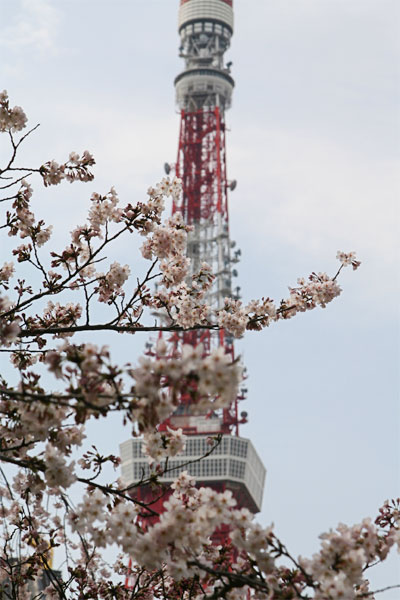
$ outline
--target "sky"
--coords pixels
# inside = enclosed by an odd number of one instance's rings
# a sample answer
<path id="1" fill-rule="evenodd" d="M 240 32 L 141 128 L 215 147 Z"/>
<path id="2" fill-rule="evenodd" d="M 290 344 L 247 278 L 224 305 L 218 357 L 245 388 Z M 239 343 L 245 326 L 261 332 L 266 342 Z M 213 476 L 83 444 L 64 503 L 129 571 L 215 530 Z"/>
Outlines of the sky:
<path id="1" fill-rule="evenodd" d="M 313 271 L 337 272 L 336 251 L 355 250 L 363 265 L 356 273 L 346 269 L 339 280 L 344 293 L 324 310 L 319 309 L 247 336 L 236 345 L 248 369 L 248 400 L 242 406 L 249 414 L 249 424 L 241 428 L 241 435 L 251 438 L 267 469 L 263 509 L 259 518 L 264 525 L 274 521 L 277 534 L 295 554 L 310 555 L 318 549 L 318 535 L 341 522 L 352 524 L 375 514 L 385 499 L 399 496 L 399 280 L 398 276 L 399 108 L 399 46 L 400 4 L 395 0 L 234 0 L 235 30 L 229 55 L 236 84 L 227 122 L 228 177 L 239 182 L 230 199 L 230 234 L 242 251 L 238 280 L 245 301 L 267 295 L 278 300 L 287 295 L 287 286 Z M 36 191 L 37 208 L 56 229 L 54 244 L 62 244 L 72 228 L 84 218 L 92 191 L 106 192 L 114 184 L 123 202 L 142 200 L 148 186 L 163 177 L 163 162 L 175 162 L 179 121 L 172 81 L 183 67 L 178 57 L 177 0 L 0 0 L 0 88 L 8 90 L 12 104 L 22 105 L 32 125 L 42 123 L 21 154 L 21 162 L 34 166 L 53 158 L 61 162 L 72 151 L 90 150 L 96 158 L 95 182 Z M 90 430 L 95 442 L 114 452 L 129 433 L 115 420 L 110 437 L 95 424 Z M 129 347 L 119 339 L 111 340 L 113 356 L 136 360 L 147 339 L 129 339 Z M 373 589 L 400 582 L 394 558 L 371 577 Z M 117 246 L 115 258 L 140 270 L 136 243 Z M 385 592 L 384 599 L 398 600 L 399 592 Z"/>

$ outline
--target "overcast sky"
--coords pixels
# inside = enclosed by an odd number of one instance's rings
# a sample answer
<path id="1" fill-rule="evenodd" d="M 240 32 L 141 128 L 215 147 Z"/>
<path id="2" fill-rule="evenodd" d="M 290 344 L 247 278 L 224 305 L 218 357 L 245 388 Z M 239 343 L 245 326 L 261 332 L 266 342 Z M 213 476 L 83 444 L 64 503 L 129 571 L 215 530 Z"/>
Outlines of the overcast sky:
<path id="1" fill-rule="evenodd" d="M 350 524 L 375 514 L 385 498 L 399 496 L 399 288 L 398 284 L 399 100 L 399 47 L 400 3 L 396 0 L 235 0 L 235 31 L 229 56 L 236 85 L 228 122 L 228 175 L 239 183 L 230 197 L 231 234 L 244 254 L 238 277 L 244 300 L 267 295 L 279 299 L 287 295 L 287 286 L 314 270 L 336 272 L 335 252 L 355 250 L 363 264 L 356 273 L 345 270 L 341 279 L 344 294 L 325 310 L 318 310 L 245 337 L 238 347 L 248 368 L 249 397 L 242 409 L 249 413 L 250 423 L 240 432 L 253 441 L 268 471 L 261 522 L 275 522 L 276 532 L 296 554 L 310 555 L 318 546 L 318 534 L 342 521 Z M 67 238 L 68 232 L 84 217 L 91 191 L 105 192 L 114 184 L 123 201 L 141 200 L 148 186 L 163 177 L 162 164 L 175 161 L 179 121 L 174 101 L 173 79 L 183 66 L 177 56 L 177 0 L 0 0 L 0 88 L 8 89 L 13 104 L 23 105 L 31 125 L 41 122 L 41 128 L 27 146 L 22 160 L 35 165 L 52 158 L 62 162 L 71 150 L 93 152 L 97 162 L 94 183 L 37 190 L 36 209 L 59 229 L 54 244 Z M 115 420 L 112 438 L 92 427 L 96 444 L 108 437 L 106 451 L 118 452 L 118 445 L 128 434 Z M 146 340 L 142 338 L 123 344 L 116 338 L 113 355 L 135 359 Z M 373 579 L 375 587 L 399 583 L 394 561 Z M 114 258 L 136 265 L 136 243 L 130 248 L 120 245 Z M 387 600 L 398 599 L 398 591 L 384 595 Z"/>

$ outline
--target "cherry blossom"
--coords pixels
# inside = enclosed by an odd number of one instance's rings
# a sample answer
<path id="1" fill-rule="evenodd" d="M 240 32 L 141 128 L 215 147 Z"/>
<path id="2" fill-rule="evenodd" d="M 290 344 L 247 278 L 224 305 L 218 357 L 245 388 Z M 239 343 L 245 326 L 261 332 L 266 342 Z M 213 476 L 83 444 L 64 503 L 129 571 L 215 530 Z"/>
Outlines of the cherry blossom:
<path id="1" fill-rule="evenodd" d="M 156 431 L 144 434 L 144 440 L 143 451 L 148 457 L 150 462 L 160 463 L 162 459 L 174 456 L 182 452 L 185 446 L 186 438 L 181 429 L 174 430 L 168 427 L 165 432 Z"/>
<path id="2" fill-rule="evenodd" d="M 4 132 L 8 130 L 15 132 L 20 131 L 26 126 L 27 118 L 22 108 L 18 106 L 14 106 L 14 107 L 10 109 L 8 95 L 6 90 L 0 93 L 0 132 Z"/>
<path id="3" fill-rule="evenodd" d="M 3 285 L 6 290 L 8 286 L 6 285 L 12 277 L 14 273 L 15 269 L 14 264 L 11 262 L 7 263 L 4 263 L 2 268 L 0 268 L 0 285 Z"/>
<path id="4" fill-rule="evenodd" d="M 77 180 L 85 182 L 93 180 L 93 175 L 87 168 L 95 164 L 95 162 L 92 156 L 88 151 L 84 151 L 81 157 L 76 153 L 71 153 L 67 162 L 60 164 L 54 160 L 48 161 L 40 167 L 39 171 L 43 179 L 44 186 L 57 185 L 64 179 L 72 183 L 72 182 Z"/>
<path id="5" fill-rule="evenodd" d="M 13 135 L 25 129 L 28 118 L 19 106 L 10 107 L 7 92 L 0 93 L 0 129 L 12 143 L 10 158 L 0 173 L 8 193 L 1 201 L 10 202 L 1 230 L 18 241 L 12 251 L 16 264 L 7 259 L 0 269 L 0 284 L 9 296 L 0 295 L 0 346 L 9 356 L 15 372 L 15 382 L 0 378 L 0 460 L 11 470 L 9 475 L 2 471 L 0 487 L 2 526 L 0 556 L 0 590 L 11 584 L 17 598 L 31 597 L 30 583 L 45 573 L 49 580 L 46 598 L 93 598 L 193 600 L 224 598 L 345 600 L 373 597 L 366 575 L 373 564 L 385 560 L 392 547 L 400 548 L 400 500 L 385 501 L 375 522 L 366 519 L 354 527 L 342 524 L 321 536 L 321 549 L 310 558 L 292 556 L 271 526 L 262 527 L 248 510 L 237 506 L 232 491 L 200 487 L 185 470 L 166 488 L 162 481 L 170 458 L 183 453 L 186 441 L 182 431 L 165 423 L 189 394 L 192 414 L 225 410 L 236 399 L 243 377 L 241 363 L 222 347 L 205 352 L 205 346 L 176 343 L 177 334 L 190 330 L 222 329 L 236 337 L 318 307 L 323 308 L 342 293 L 337 279 L 344 266 L 360 267 L 354 252 L 338 252 L 339 268 L 335 276 L 314 272 L 307 278 L 300 278 L 284 300 L 277 302 L 267 296 L 248 302 L 226 297 L 224 306 L 216 311 L 206 303 L 215 278 L 206 262 L 193 274 L 186 252 L 188 228 L 178 211 L 172 218 L 164 218 L 165 199 L 171 197 L 178 206 L 183 182 L 169 177 L 149 188 L 143 201 L 123 204 L 115 190 L 91 194 L 86 221 L 73 227 L 67 246 L 58 248 L 55 235 L 49 252 L 46 245 L 53 233 L 52 226 L 34 215 L 32 205 L 34 177 L 46 187 L 64 182 L 92 182 L 94 159 L 89 152 L 71 152 L 65 163 L 51 159 L 37 168 L 17 167 L 17 149 L 28 133 L 18 139 Z M 129 489 L 118 476 L 119 457 L 103 454 L 91 444 L 86 428 L 106 418 L 116 412 L 134 435 L 143 437 L 143 450 L 149 461 L 149 475 Z M 112 347 L 101 345 L 94 337 L 99 330 L 111 338 L 117 334 L 137 335 L 148 331 L 161 335 L 148 353 L 136 359 L 128 356 L 124 364 L 114 363 Z M 143 275 L 136 264 L 120 264 L 113 253 L 118 238 L 130 243 L 132 234 L 142 236 Z M 58 579 L 53 573 L 50 557 L 55 547 L 64 553 L 63 571 Z M 149 489 L 163 500 L 164 511 L 159 515 L 146 494 Z M 220 528 L 230 531 L 226 547 L 214 543 Z M 108 565 L 101 552 L 115 549 L 122 554 Z M 211 438 L 207 456 L 215 451 L 220 440 Z M 131 590 L 123 585 L 125 576 L 132 582 Z"/>
<path id="6" fill-rule="evenodd" d="M 123 285 L 128 278 L 130 273 L 130 269 L 128 265 L 122 267 L 119 263 L 115 262 L 110 266 L 110 268 L 106 275 L 98 274 L 99 284 L 96 290 L 99 293 L 99 302 L 110 302 L 118 295 L 124 295 L 122 288 Z M 92 274 L 86 270 L 85 275 L 87 276 Z"/>
<path id="7" fill-rule="evenodd" d="M 355 252 L 343 253 L 345 252 L 339 251 L 337 253 L 337 258 L 341 263 L 344 266 L 352 265 L 354 271 L 355 270 L 361 265 L 360 261 L 356 260 L 356 256 Z"/>

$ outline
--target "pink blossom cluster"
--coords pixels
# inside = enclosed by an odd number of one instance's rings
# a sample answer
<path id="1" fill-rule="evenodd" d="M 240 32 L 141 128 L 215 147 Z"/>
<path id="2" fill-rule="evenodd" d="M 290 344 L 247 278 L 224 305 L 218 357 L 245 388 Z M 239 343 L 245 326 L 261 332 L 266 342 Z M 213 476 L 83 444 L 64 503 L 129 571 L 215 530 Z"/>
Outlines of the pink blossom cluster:
<path id="1" fill-rule="evenodd" d="M 10 279 L 13 275 L 15 270 L 14 265 L 12 262 L 7 263 L 6 261 L 0 269 L 0 285 L 1 285 L 7 289 L 8 287 L 7 285 Z"/>
<path id="2" fill-rule="evenodd" d="M 40 378 L 29 372 L 20 382 L 12 398 L 3 395 L 0 400 L 1 414 L 5 416 L 0 426 L 1 438 L 6 448 L 7 444 L 16 445 L 21 444 L 20 453 L 24 456 L 32 443 L 57 440 L 57 448 L 65 454 L 69 454 L 72 446 L 80 446 L 85 435 L 82 428 L 68 423 L 68 416 L 71 408 L 63 401 L 61 395 L 54 394 L 54 397 L 44 394 L 44 390 L 40 385 Z M 53 358 L 59 354 L 54 352 L 46 354 L 50 369 L 55 368 Z M 19 403 L 18 418 L 15 418 L 15 407 L 19 397 L 25 398 L 25 402 Z M 60 364 L 57 365 L 59 376 L 62 376 Z M 43 401 L 38 400 L 42 395 Z"/>
<path id="3" fill-rule="evenodd" d="M 93 193 L 91 197 L 91 206 L 89 211 L 88 220 L 93 231 L 94 232 L 99 232 L 101 227 L 105 225 L 108 222 L 120 222 L 122 214 L 122 210 L 118 207 L 119 199 L 116 190 L 112 187 L 107 195 L 103 196 L 97 193 Z M 72 237 L 74 243 L 80 246 L 80 235 L 73 232 Z M 90 239 L 90 237 L 85 239 Z"/>
<path id="4" fill-rule="evenodd" d="M 164 563 L 173 577 L 179 579 L 190 577 L 200 572 L 198 568 L 188 566 L 191 558 L 202 556 L 205 547 L 210 545 L 210 537 L 218 526 L 230 520 L 231 508 L 236 504 L 231 491 L 218 493 L 209 488 L 195 488 L 193 479 L 184 471 L 172 486 L 175 491 L 164 504 L 164 510 L 158 522 L 146 531 L 142 531 L 137 523 L 138 508 L 127 502 L 122 502 L 109 512 L 104 510 L 105 502 L 104 495 L 94 492 L 85 496 L 82 502 L 70 516 L 70 521 L 73 529 L 88 534 L 97 545 L 104 546 L 118 543 L 123 550 L 148 569 L 159 569 Z"/>
<path id="5" fill-rule="evenodd" d="M 13 305 L 12 304 L 7 296 L 0 296 L 0 344 L 8 347 L 17 340 L 20 329 L 20 324 L 19 326 L 20 319 L 14 318 L 11 316 L 1 316 L 1 314 L 9 312 Z"/>
<path id="6" fill-rule="evenodd" d="M 293 558 L 274 533 L 272 526 L 264 527 L 255 522 L 254 517 L 247 509 L 238 509 L 230 489 L 220 493 L 210 488 L 197 488 L 194 478 L 183 471 L 171 486 L 172 493 L 164 503 L 164 510 L 157 521 L 143 527 L 143 507 L 124 496 L 111 500 L 112 488 L 93 487 L 86 492 L 80 502 L 68 510 L 67 523 L 57 514 L 51 515 L 43 505 L 43 488 L 38 485 L 33 474 L 18 473 L 11 488 L 1 487 L 2 502 L 1 513 L 8 523 L 7 535 L 19 529 L 22 533 L 20 550 L 30 565 L 41 565 L 50 547 L 61 543 L 67 547 L 70 562 L 74 553 L 78 555 L 68 583 L 104 598 L 112 597 L 107 586 L 113 571 L 120 574 L 127 572 L 119 560 L 110 568 L 102 562 L 99 551 L 116 544 L 126 556 L 131 556 L 134 562 L 130 574 L 136 574 L 134 581 L 141 598 L 175 600 L 186 597 L 181 590 L 191 590 L 191 596 L 197 600 L 214 597 L 239 600 L 245 597 L 262 600 L 281 598 L 292 600 L 310 597 L 320 600 L 359 599 L 372 596 L 365 571 L 375 562 L 383 560 L 394 543 L 400 548 L 398 505 L 386 503 L 378 519 L 388 521 L 383 528 L 365 520 L 360 524 L 350 527 L 339 525 L 336 531 L 323 534 L 321 549 L 311 559 Z M 48 446 L 45 453 L 49 455 L 49 470 L 45 477 L 56 487 L 55 508 L 59 511 L 66 499 L 65 490 L 71 482 L 68 478 L 69 467 L 55 449 Z M 212 545 L 212 537 L 222 526 L 230 529 L 230 544 L 226 547 Z M 118 598 L 129 600 L 132 590 L 122 588 Z M 2 550 L 1 560 L 7 565 L 7 553 Z M 82 544 L 74 542 L 74 534 L 78 534 Z M 48 588 L 51 596 L 58 590 L 53 587 Z M 278 564 L 283 557 L 287 566 Z M 57 465 L 61 465 L 61 474 L 57 470 Z"/>
<path id="7" fill-rule="evenodd" d="M 33 214 L 29 209 L 29 204 L 32 194 L 32 188 L 26 180 L 22 180 L 21 183 L 20 189 L 12 206 L 15 210 L 15 215 L 12 221 L 13 227 L 10 227 L 9 235 L 15 235 L 19 233 L 21 238 L 29 236 L 30 229 L 35 222 L 35 218 Z"/>
<path id="8" fill-rule="evenodd" d="M 297 287 L 289 287 L 290 294 L 288 298 L 281 301 L 279 307 L 269 298 L 258 301 L 253 300 L 247 305 L 243 305 L 241 301 L 230 298 L 225 298 L 225 307 L 218 312 L 218 325 L 228 331 L 236 337 L 242 336 L 247 329 L 260 329 L 275 321 L 291 318 L 298 313 L 313 309 L 318 306 L 323 308 L 341 293 L 341 289 L 337 282 L 337 276 L 331 277 L 324 273 L 312 273 L 307 280 L 299 277 Z M 355 269 L 362 263 L 356 260 L 355 252 L 347 254 L 338 252 L 338 257 L 344 266 L 351 263 Z"/>
<path id="9" fill-rule="evenodd" d="M 54 258 L 52 264 L 53 268 L 61 265 L 70 273 L 75 271 L 80 281 L 84 281 L 89 277 L 99 281 L 98 291 L 102 302 L 109 302 L 115 295 L 123 295 L 121 287 L 129 274 L 129 266 L 121 267 L 114 262 L 108 274 L 96 273 L 94 259 L 97 252 L 92 243 L 107 237 L 103 245 L 110 242 L 108 238 L 109 224 L 123 224 L 123 229 L 118 231 L 111 239 L 115 239 L 124 231 L 137 231 L 142 235 L 149 235 L 160 222 L 160 216 L 164 207 L 163 197 L 157 191 L 157 187 L 149 189 L 149 197 L 146 203 L 139 203 L 135 206 L 128 204 L 124 208 L 119 207 L 119 199 L 114 187 L 105 196 L 94 192 L 91 197 L 91 206 L 89 211 L 87 224 L 77 226 L 71 233 L 71 244 L 65 248 L 61 254 L 51 253 Z M 74 280 L 69 286 L 73 289 L 79 289 L 78 281 Z"/>
<path id="10" fill-rule="evenodd" d="M 130 269 L 128 265 L 121 266 L 118 262 L 114 262 L 110 267 L 109 271 L 105 275 L 98 273 L 97 275 L 98 281 L 98 285 L 96 289 L 99 297 L 99 302 L 111 303 L 117 295 L 125 295 L 122 286 L 128 278 L 130 273 Z"/>
<path id="11" fill-rule="evenodd" d="M 235 300 L 232 298 L 224 298 L 225 306 L 218 314 L 218 326 L 225 329 L 236 337 L 241 337 L 247 328 L 248 320 L 248 315 L 246 309 L 240 300 Z"/>
<path id="12" fill-rule="evenodd" d="M 236 503 L 230 490 L 220 493 L 216 492 L 210 488 L 195 488 L 189 476 L 184 472 L 180 478 L 185 478 L 185 485 L 180 481 L 174 492 L 164 504 L 164 509 L 158 522 L 144 533 L 138 532 L 135 542 L 132 548 L 132 557 L 150 570 L 159 568 L 161 560 L 166 566 L 168 573 L 175 579 L 179 580 L 201 574 L 201 569 L 194 565 L 190 565 L 191 559 L 195 558 L 201 562 L 204 552 L 211 542 L 211 536 L 217 527 L 223 524 L 229 522 L 231 509 Z"/>
<path id="13" fill-rule="evenodd" d="M 34 324 L 32 321 L 32 326 L 45 327 L 51 327 L 54 323 L 61 327 L 67 327 L 76 324 L 82 314 L 82 309 L 81 304 L 69 302 L 63 305 L 58 302 L 49 301 L 42 314 Z M 73 334 L 66 332 L 61 333 L 55 333 L 54 337 L 69 337 Z"/>
<path id="14" fill-rule="evenodd" d="M 13 213 L 8 213 L 7 224 L 9 228 L 8 236 L 14 236 L 19 235 L 20 238 L 31 238 L 32 242 L 38 247 L 42 246 L 50 239 L 53 227 L 51 226 L 46 227 L 44 220 L 35 221 L 35 217 L 33 213 L 30 209 L 30 199 L 32 195 L 32 188 L 25 179 L 23 179 L 18 192 L 11 207 L 16 211 Z M 21 256 L 23 251 L 21 247 L 13 251 L 18 257 L 19 262 L 22 262 L 19 257 Z"/>
<path id="15" fill-rule="evenodd" d="M 75 462 L 73 461 L 68 465 L 67 465 L 64 453 L 61 449 L 51 444 L 47 444 L 44 457 L 46 467 L 45 472 L 45 477 L 47 485 L 51 488 L 63 488 L 65 489 L 71 486 L 76 480 L 75 469 Z"/>
<path id="16" fill-rule="evenodd" d="M 335 531 L 330 531 L 321 535 L 321 550 L 310 559 L 299 559 L 300 566 L 317 582 L 315 600 L 335 600 L 339 598 L 353 598 L 362 597 L 363 592 L 368 591 L 364 574 L 365 566 L 385 559 L 392 545 L 396 542 L 399 549 L 398 529 L 393 529 L 388 536 L 382 537 L 377 528 L 369 519 L 364 519 L 361 524 L 350 527 L 340 523 Z"/>
<path id="17" fill-rule="evenodd" d="M 124 218 L 127 223 L 131 223 L 135 219 L 135 227 L 141 236 L 146 236 L 152 232 L 157 225 L 160 225 L 161 221 L 161 216 L 165 208 L 164 197 L 159 184 L 154 187 L 149 187 L 147 191 L 148 197 L 144 203 L 140 202 L 134 207 L 128 203 L 124 210 Z"/>
<path id="18" fill-rule="evenodd" d="M 132 548 L 136 537 L 138 509 L 135 505 L 129 502 L 121 502 L 117 504 L 110 510 L 106 510 L 107 499 L 103 492 L 94 489 L 93 493 L 85 494 L 82 501 L 69 516 L 72 531 L 77 531 L 81 535 L 88 535 L 97 547 L 103 548 L 107 546 L 115 543 L 122 548 L 123 552 L 128 553 Z"/>
<path id="19" fill-rule="evenodd" d="M 159 357 L 155 359 L 148 357 L 140 357 L 139 366 L 129 370 L 130 376 L 135 380 L 134 391 L 138 398 L 136 417 L 140 433 L 146 431 L 152 432 L 156 426 L 170 416 L 182 399 L 182 395 L 190 389 L 193 410 L 203 413 L 211 408 L 215 409 L 228 406 L 236 396 L 238 386 L 242 377 L 241 365 L 236 361 L 232 363 L 230 356 L 226 354 L 223 348 L 219 348 L 204 357 L 202 344 L 197 346 L 183 345 L 181 356 L 177 358 Z"/>
<path id="20" fill-rule="evenodd" d="M 68 382 L 68 387 L 71 392 L 75 392 L 77 403 L 75 408 L 81 410 L 80 422 L 84 422 L 93 414 L 98 417 L 99 411 L 114 404 L 122 390 L 122 383 L 120 379 L 112 376 L 116 369 L 110 362 L 109 352 L 107 346 L 99 347 L 91 343 L 77 345 L 65 342 L 62 346 L 57 349 L 46 353 L 43 360 L 47 364 L 48 368 L 57 378 Z"/>
<path id="21" fill-rule="evenodd" d="M 102 547 L 117 543 L 140 565 L 153 573 L 161 568 L 165 569 L 163 576 L 177 582 L 194 578 L 202 581 L 209 594 L 219 592 L 215 597 L 240 598 L 253 588 L 252 598 L 302 598 L 311 589 L 315 598 L 319 600 L 355 599 L 364 597 L 369 592 L 364 573 L 366 565 L 384 559 L 394 543 L 399 546 L 398 525 L 385 534 L 368 520 L 352 527 L 339 525 L 336 532 L 323 533 L 321 550 L 310 559 L 294 559 L 274 534 L 272 526 L 264 528 L 254 521 L 254 517 L 246 508 L 238 509 L 230 489 L 220 493 L 210 488 L 196 488 L 195 479 L 183 471 L 171 486 L 173 492 L 164 503 L 164 510 L 155 524 L 142 529 L 137 518 L 140 508 L 121 502 L 109 511 L 105 510 L 106 499 L 97 491 L 86 495 L 83 501 L 70 516 L 72 528 L 89 535 L 92 542 Z M 232 547 L 224 577 L 217 576 L 224 562 L 223 549 L 211 545 L 212 536 L 220 526 L 229 527 Z M 233 581 L 242 578 L 238 593 L 225 595 L 229 588 L 229 572 Z M 293 562 L 294 570 L 278 566 L 277 559 L 283 556 Z M 204 598 L 203 592 L 195 598 Z M 209 577 L 215 571 L 216 577 Z"/>
<path id="22" fill-rule="evenodd" d="M 154 295 L 154 303 L 156 307 L 165 307 L 175 323 L 185 329 L 189 329 L 197 325 L 206 323 L 210 313 L 210 307 L 202 302 L 203 294 L 198 294 L 184 282 L 170 291 L 160 288 Z"/>
<path id="23" fill-rule="evenodd" d="M 188 226 L 184 224 L 181 213 L 175 213 L 175 215 L 166 221 L 164 225 L 155 226 L 152 232 L 152 236 L 147 239 L 141 247 L 141 251 L 144 258 L 151 260 L 155 257 L 160 260 L 160 267 L 163 275 L 162 282 L 164 286 L 168 288 L 180 284 L 185 278 L 188 272 L 190 262 L 186 255 L 186 246 Z"/>
<path id="24" fill-rule="evenodd" d="M 182 189 L 182 180 L 176 176 L 171 179 L 169 177 L 163 178 L 161 182 L 156 185 L 155 189 L 151 195 L 160 195 L 168 197 L 171 197 L 174 201 L 178 201 L 181 195 Z"/>
<path id="25" fill-rule="evenodd" d="M 284 301 L 281 312 L 284 318 L 289 318 L 293 316 L 298 312 L 303 312 L 319 306 L 323 308 L 336 297 L 340 295 L 341 289 L 336 280 L 331 278 L 325 273 L 313 273 L 309 276 L 308 281 L 301 278 L 298 281 L 299 286 L 296 288 L 289 288 L 290 294 L 288 299 Z"/>
<path id="26" fill-rule="evenodd" d="M 161 431 L 145 432 L 143 438 L 144 442 L 143 447 L 143 451 L 148 457 L 150 463 L 160 463 L 164 458 L 175 456 L 182 452 L 184 449 L 186 441 L 186 436 L 183 434 L 182 429 L 172 429 L 168 426 L 165 431 Z"/>
<path id="27" fill-rule="evenodd" d="M 169 218 L 164 225 L 155 227 L 152 233 L 152 237 L 145 241 L 141 249 L 143 257 L 150 260 L 155 256 L 159 259 L 164 259 L 176 254 L 181 255 L 186 251 L 187 228 L 180 213 L 176 213 L 173 217 Z"/>
<path id="28" fill-rule="evenodd" d="M 60 164 L 53 160 L 47 162 L 42 165 L 39 170 L 45 186 L 57 185 L 64 179 L 71 183 L 78 180 L 84 182 L 92 181 L 94 177 L 88 168 L 95 164 L 95 161 L 92 155 L 86 150 L 85 150 L 80 157 L 76 152 L 71 153 L 68 160 L 64 163 Z"/>
<path id="29" fill-rule="evenodd" d="M 0 92 L 0 132 L 10 131 L 13 132 L 21 131 L 25 127 L 27 120 L 27 118 L 22 108 L 18 106 L 14 106 L 13 108 L 10 108 L 8 95 L 6 90 Z"/>
<path id="30" fill-rule="evenodd" d="M 209 324 L 211 316 L 211 308 L 206 304 L 204 300 L 206 293 L 210 288 L 214 279 L 210 266 L 206 263 L 202 263 L 200 270 L 196 273 L 192 275 L 192 279 L 189 286 L 185 281 L 169 290 L 161 288 L 157 290 L 153 297 L 153 303 L 156 308 L 166 307 L 168 315 L 173 318 L 174 322 L 185 329 L 189 329 L 197 325 Z"/>
<path id="31" fill-rule="evenodd" d="M 353 268 L 353 270 L 355 270 L 359 267 L 361 263 L 356 259 L 356 255 L 354 251 L 347 253 L 338 250 L 337 255 L 337 259 L 340 261 L 343 266 L 347 266 L 351 265 Z"/>

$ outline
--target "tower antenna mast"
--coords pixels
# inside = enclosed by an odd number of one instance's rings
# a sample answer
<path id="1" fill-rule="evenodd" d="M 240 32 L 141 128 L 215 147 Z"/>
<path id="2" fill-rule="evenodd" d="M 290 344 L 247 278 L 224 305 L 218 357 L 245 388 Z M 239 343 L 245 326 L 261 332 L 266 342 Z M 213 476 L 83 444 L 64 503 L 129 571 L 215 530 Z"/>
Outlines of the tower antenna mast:
<path id="1" fill-rule="evenodd" d="M 180 38 L 180 55 L 184 62 L 184 68 L 175 79 L 176 100 L 180 113 L 178 153 L 175 167 L 176 175 L 182 179 L 183 192 L 182 201 L 172 205 L 172 213 L 181 212 L 184 222 L 192 228 L 188 235 L 187 255 L 191 260 L 189 277 L 199 271 L 203 262 L 210 264 L 216 279 L 205 300 L 214 309 L 223 309 L 225 297 L 237 297 L 233 290 L 232 279 L 237 273 L 233 266 L 239 260 L 240 250 L 232 251 L 235 245 L 230 239 L 228 204 L 228 189 L 233 190 L 237 182 L 227 180 L 226 157 L 226 127 L 225 114 L 231 103 L 234 81 L 231 75 L 231 62 L 225 63 L 225 54 L 229 48 L 234 27 L 233 0 L 180 0 L 178 27 Z M 266 471 L 250 440 L 239 437 L 238 425 L 246 421 L 247 413 L 238 414 L 238 397 L 231 405 L 218 413 L 199 414 L 194 411 L 189 398 L 183 398 L 177 410 L 160 428 L 181 428 L 188 437 L 184 453 L 168 460 L 168 472 L 159 479 L 167 484 L 172 482 L 183 469 L 196 478 L 198 486 L 210 487 L 218 491 L 231 490 L 239 507 L 247 507 L 252 513 L 260 512 Z M 174 334 L 172 341 L 177 351 L 183 344 L 202 345 L 204 356 L 209 355 L 212 350 L 221 347 L 234 358 L 233 338 L 225 331 L 194 330 Z M 126 486 L 137 483 L 149 474 L 149 466 L 140 439 L 130 439 L 121 444 L 122 474 Z M 154 503 L 154 490 L 149 486 L 137 486 L 134 492 L 135 497 L 144 502 L 152 502 L 152 509 L 161 514 L 168 493 Z M 208 436 L 220 434 L 220 443 L 212 454 L 199 461 L 209 450 Z M 229 528 L 222 529 L 214 534 L 214 542 L 221 544 L 228 542 Z M 167 162 L 165 167 L 167 175 L 172 168 Z"/>

